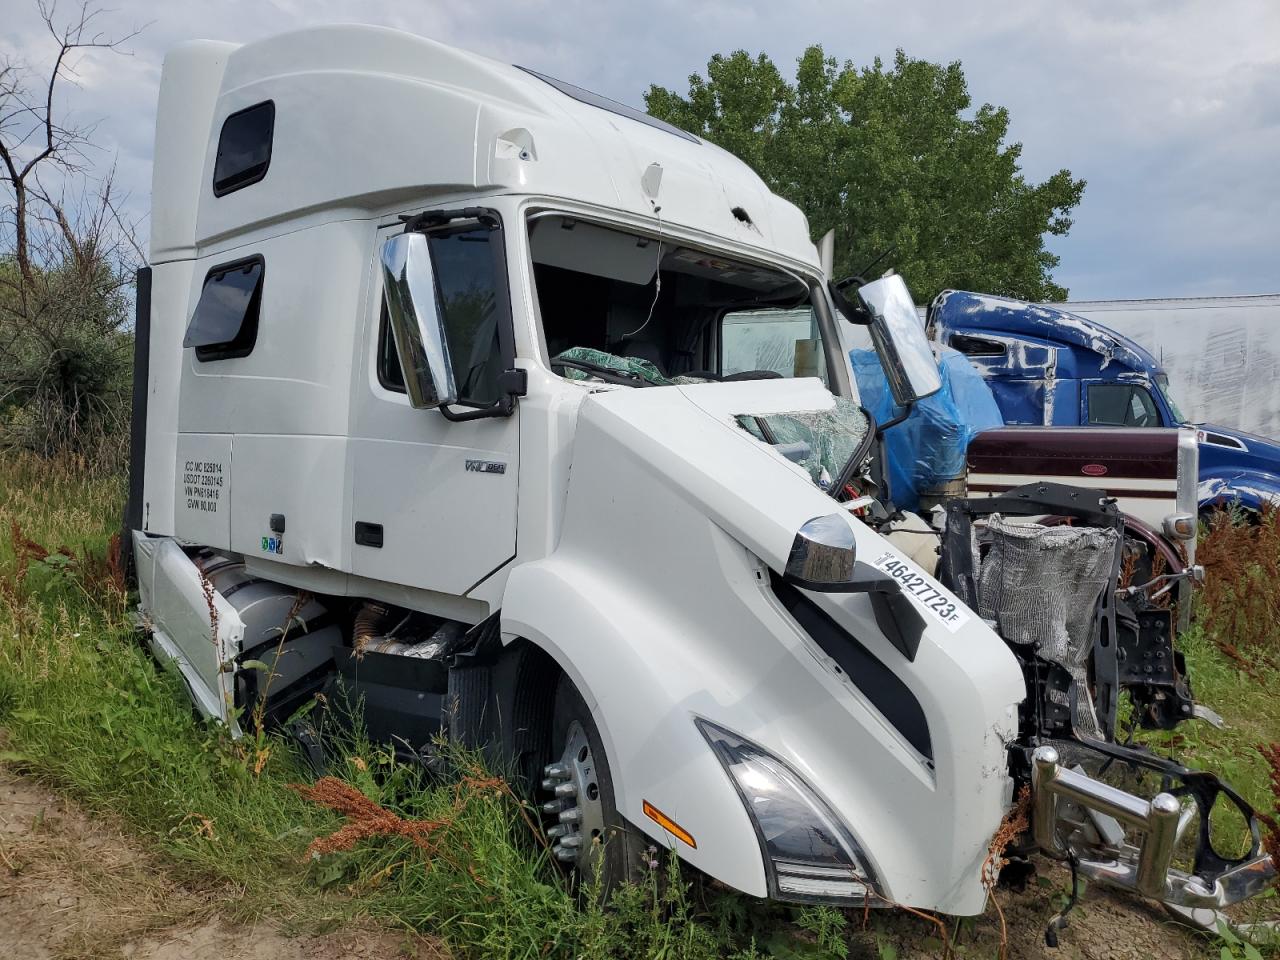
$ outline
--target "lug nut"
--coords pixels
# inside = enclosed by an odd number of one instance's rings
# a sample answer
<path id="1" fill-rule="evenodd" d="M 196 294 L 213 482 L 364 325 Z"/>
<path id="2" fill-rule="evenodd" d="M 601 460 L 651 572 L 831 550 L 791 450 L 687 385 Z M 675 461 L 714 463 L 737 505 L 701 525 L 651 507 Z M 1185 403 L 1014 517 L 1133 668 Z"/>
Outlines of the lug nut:
<path id="1" fill-rule="evenodd" d="M 541 785 L 543 790 L 550 792 L 555 790 L 560 781 L 554 779 L 548 778 L 543 780 Z"/>
<path id="2" fill-rule="evenodd" d="M 578 823 L 581 819 L 581 811 L 576 806 L 568 809 L 561 811 L 559 815 L 559 819 L 560 823 L 565 824 Z"/>
<path id="3" fill-rule="evenodd" d="M 568 778 L 571 772 L 567 764 L 561 763 L 554 763 L 544 767 L 544 775 L 549 778 L 562 780 Z"/>
<path id="4" fill-rule="evenodd" d="M 561 847 L 557 847 L 554 852 L 557 859 L 563 862 L 570 862 L 577 859 L 577 854 L 574 850 Z"/>
<path id="5" fill-rule="evenodd" d="M 544 813 L 549 814 L 555 814 L 561 811 L 562 807 L 562 802 L 557 799 L 544 803 L 541 808 Z"/>
<path id="6" fill-rule="evenodd" d="M 569 828 L 565 825 L 559 824 L 548 828 L 547 835 L 554 839 L 560 838 L 565 836 Z"/>
<path id="7" fill-rule="evenodd" d="M 560 783 L 554 786 L 553 791 L 556 797 L 561 798 L 572 798 L 576 796 L 577 788 L 575 784 L 571 782 Z"/>
<path id="8" fill-rule="evenodd" d="M 568 849 L 575 850 L 581 846 L 582 840 L 581 835 L 572 835 L 563 838 L 558 845 L 562 849 Z"/>

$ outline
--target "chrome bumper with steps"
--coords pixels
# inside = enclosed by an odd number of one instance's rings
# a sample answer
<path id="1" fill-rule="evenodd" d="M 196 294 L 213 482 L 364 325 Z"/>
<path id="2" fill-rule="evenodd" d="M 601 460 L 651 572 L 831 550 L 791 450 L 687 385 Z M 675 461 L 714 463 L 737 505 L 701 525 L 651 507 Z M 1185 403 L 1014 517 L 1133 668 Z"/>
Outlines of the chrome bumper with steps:
<path id="1" fill-rule="evenodd" d="M 1037 747 L 1032 756 L 1033 833 L 1038 847 L 1050 857 L 1074 860 L 1079 873 L 1098 882 L 1129 890 L 1164 903 L 1186 908 L 1220 908 L 1260 893 L 1275 881 L 1278 871 L 1270 855 L 1255 841 L 1247 857 L 1227 863 L 1224 868 L 1195 875 L 1173 867 L 1175 848 L 1196 815 L 1195 806 L 1185 807 L 1173 794 L 1164 791 L 1147 801 L 1061 764 L 1058 750 L 1048 745 Z M 1076 806 L 1092 821 L 1104 843 L 1075 845 L 1062 838 L 1063 828 L 1076 829 L 1079 825 L 1064 815 L 1067 804 Z M 1125 840 L 1126 829 L 1142 835 L 1136 845 Z"/>

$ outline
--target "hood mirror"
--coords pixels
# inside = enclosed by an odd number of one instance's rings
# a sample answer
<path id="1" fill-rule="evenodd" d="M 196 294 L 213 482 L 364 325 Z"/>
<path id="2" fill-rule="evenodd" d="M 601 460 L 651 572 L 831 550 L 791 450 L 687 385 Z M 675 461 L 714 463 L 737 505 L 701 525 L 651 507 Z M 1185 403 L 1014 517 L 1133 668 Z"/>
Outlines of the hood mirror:
<path id="1" fill-rule="evenodd" d="M 443 318 L 438 303 L 433 267 L 427 237 L 418 231 L 394 236 L 385 241 L 381 253 L 385 302 L 409 400 L 414 408 L 429 409 L 456 403 L 458 396 Z"/>
<path id="2" fill-rule="evenodd" d="M 939 391 L 941 382 L 938 366 L 926 337 L 923 324 L 917 314 L 914 302 L 903 279 L 894 273 L 857 288 L 858 299 L 870 318 L 869 327 L 872 340 L 884 366 L 894 401 L 899 406 L 908 406 Z"/>

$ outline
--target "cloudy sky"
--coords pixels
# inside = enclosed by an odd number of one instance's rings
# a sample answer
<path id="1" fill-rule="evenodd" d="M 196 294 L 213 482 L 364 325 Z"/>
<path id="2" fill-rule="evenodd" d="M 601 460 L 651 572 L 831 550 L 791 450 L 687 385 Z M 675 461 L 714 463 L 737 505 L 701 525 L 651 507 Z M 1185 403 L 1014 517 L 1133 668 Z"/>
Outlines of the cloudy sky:
<path id="1" fill-rule="evenodd" d="M 368 22 L 398 27 L 552 74 L 637 106 L 651 81 L 685 91 L 689 72 L 702 71 L 710 54 L 740 49 L 767 53 L 787 72 L 805 46 L 821 41 L 830 54 L 862 64 L 901 47 L 912 57 L 963 62 L 974 101 L 1005 105 L 1011 112 L 1011 137 L 1023 144 L 1026 176 L 1040 180 L 1064 165 L 1089 181 L 1072 233 L 1051 246 L 1063 259 L 1056 275 L 1076 299 L 1280 293 L 1280 4 L 1270 0 L 1081 0 L 1071 3 L 1025 0 L 782 2 L 755 0 L 409 0 L 395 4 L 329 0 L 165 0 L 108 0 L 102 28 L 119 32 L 146 25 L 125 56 L 91 53 L 79 62 L 80 89 L 68 90 L 67 103 L 81 120 L 99 120 L 100 163 L 116 162 L 136 217 L 147 215 L 155 102 L 163 51 L 178 41 L 199 37 L 241 42 L 315 23 Z M 50 57 L 50 42 L 31 0 L 2 0 L 0 49 L 38 67 Z"/>

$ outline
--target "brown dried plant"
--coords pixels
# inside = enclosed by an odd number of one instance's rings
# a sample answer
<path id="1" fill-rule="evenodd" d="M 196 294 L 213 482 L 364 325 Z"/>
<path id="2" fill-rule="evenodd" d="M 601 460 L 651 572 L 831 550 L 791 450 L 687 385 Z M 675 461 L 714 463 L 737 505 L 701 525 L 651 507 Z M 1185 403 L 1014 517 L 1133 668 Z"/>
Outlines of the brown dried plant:
<path id="1" fill-rule="evenodd" d="M 1277 822 L 1280 817 L 1280 742 L 1257 746 L 1258 750 L 1268 765 L 1270 784 L 1275 806 L 1274 815 L 1268 815 L 1259 811 L 1255 813 L 1259 820 L 1266 828 L 1266 834 L 1263 840 L 1264 849 L 1269 853 L 1276 868 L 1280 871 L 1280 823 Z"/>
<path id="2" fill-rule="evenodd" d="M 1246 522 L 1226 511 L 1216 511 L 1207 522 L 1206 530 L 1197 547 L 1197 561 L 1206 568 L 1206 580 L 1198 592 L 1199 609 L 1198 619 L 1222 651 L 1252 674 L 1252 663 L 1260 659 L 1271 661 L 1280 653 L 1280 590 L 1275 588 L 1280 581 L 1280 510 L 1267 505 L 1253 522 Z"/>
<path id="3" fill-rule="evenodd" d="M 1007 851 L 1010 845 L 1030 830 L 1031 798 L 1030 787 L 1023 785 L 1014 804 L 1006 813 L 990 842 L 987 855 L 983 862 L 981 870 L 982 881 L 988 892 L 989 897 L 996 909 L 1000 925 L 999 960 L 1005 960 L 1007 955 L 1008 939 L 1006 919 L 995 893 L 995 888 L 1002 870 L 1009 862 Z"/>
<path id="4" fill-rule="evenodd" d="M 313 840 L 307 849 L 308 857 L 352 850 L 359 841 L 375 836 L 401 836 L 410 840 L 421 849 L 429 853 L 433 852 L 432 835 L 445 826 L 446 820 L 406 820 L 367 797 L 355 787 L 335 777 L 325 776 L 312 786 L 295 784 L 290 787 L 306 799 L 337 812 L 346 818 L 346 823 L 330 835 Z"/>
<path id="5" fill-rule="evenodd" d="M 210 627 L 210 638 L 215 650 L 220 652 L 219 637 L 219 617 L 215 600 L 215 589 L 213 583 L 205 575 L 201 568 L 199 571 L 202 593 L 206 604 Z"/>
<path id="6" fill-rule="evenodd" d="M 341 851 L 350 851 L 362 840 L 379 836 L 402 836 L 430 855 L 449 859 L 434 838 L 452 824 L 472 800 L 485 794 L 511 796 L 510 788 L 503 779 L 484 776 L 474 771 L 456 783 L 453 805 L 449 815 L 436 819 L 405 819 L 371 799 L 351 784 L 332 776 L 323 777 L 313 785 L 293 784 L 289 787 L 308 800 L 335 811 L 346 818 L 346 822 L 332 834 L 313 840 L 305 852 L 308 858 Z"/>
<path id="7" fill-rule="evenodd" d="M 1133 582 L 1138 556 L 1137 551 L 1133 549 L 1126 549 L 1123 554 L 1122 563 L 1119 576 L 1118 583 L 1119 588 L 1123 589 L 1129 587 Z"/>
<path id="8" fill-rule="evenodd" d="M 33 563 L 42 563 L 55 556 L 66 557 L 68 574 L 81 592 L 89 599 L 99 605 L 123 603 L 127 590 L 123 568 L 119 562 L 119 533 L 113 535 L 105 554 L 100 555 L 90 551 L 76 551 L 65 545 L 48 548 L 27 536 L 17 522 L 10 520 L 10 540 L 16 562 L 12 574 L 6 577 L 0 587 L 8 595 L 16 597 L 19 585 L 25 580 Z"/>

